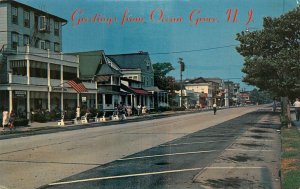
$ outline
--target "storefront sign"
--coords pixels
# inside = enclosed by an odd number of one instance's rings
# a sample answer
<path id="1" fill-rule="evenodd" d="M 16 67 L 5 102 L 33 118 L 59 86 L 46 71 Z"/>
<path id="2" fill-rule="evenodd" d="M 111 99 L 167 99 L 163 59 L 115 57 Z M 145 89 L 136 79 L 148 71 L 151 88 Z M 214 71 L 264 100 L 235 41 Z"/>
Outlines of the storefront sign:
<path id="1" fill-rule="evenodd" d="M 86 102 L 86 97 L 82 97 L 82 102 Z"/>
<path id="2" fill-rule="evenodd" d="M 17 97 L 26 97 L 27 92 L 25 91 L 14 91 L 14 96 Z"/>

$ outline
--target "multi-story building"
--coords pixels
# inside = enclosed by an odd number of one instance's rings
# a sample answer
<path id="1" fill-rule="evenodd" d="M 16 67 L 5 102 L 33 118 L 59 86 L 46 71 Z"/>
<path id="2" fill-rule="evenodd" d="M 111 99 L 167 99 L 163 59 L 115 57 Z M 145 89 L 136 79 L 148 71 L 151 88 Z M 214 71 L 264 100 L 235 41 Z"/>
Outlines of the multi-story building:
<path id="1" fill-rule="evenodd" d="M 116 63 L 122 73 L 124 77 L 135 80 L 140 81 L 142 85 L 142 88 L 146 87 L 150 87 L 154 86 L 154 74 L 153 69 L 149 55 L 147 52 L 137 52 L 139 53 L 123 54 L 111 55 L 107 55 L 107 56 L 112 62 Z"/>
<path id="2" fill-rule="evenodd" d="M 0 99 L 1 109 L 7 108 L 16 112 L 18 116 L 23 116 L 29 118 L 31 112 L 37 110 L 43 110 L 64 112 L 68 110 L 75 111 L 76 107 L 82 103 L 89 107 L 95 107 L 95 97 L 87 98 L 87 95 L 95 96 L 97 87 L 94 83 L 84 83 L 88 90 L 86 93 L 79 94 L 67 84 L 67 81 L 75 79 L 79 76 L 79 60 L 77 56 L 61 54 L 62 36 L 61 27 L 68 22 L 64 19 L 13 0 L 0 0 L 0 25 L 1 29 L 0 36 L 1 53 L 0 68 Z"/>
<path id="3" fill-rule="evenodd" d="M 198 105 L 201 105 L 202 107 L 207 106 L 212 106 L 215 100 L 218 88 L 218 83 L 217 83 L 213 81 L 208 81 L 205 79 L 201 77 L 194 79 L 189 79 L 184 81 L 184 83 L 185 89 L 196 92 L 197 93 L 203 95 L 199 95 L 199 98 Z"/>
<path id="4" fill-rule="evenodd" d="M 151 93 L 154 98 L 148 95 L 143 92 L 137 97 L 137 103 L 139 104 L 148 106 L 148 108 L 152 109 L 155 107 L 157 108 L 161 106 L 164 107 L 168 106 L 168 95 L 167 91 L 161 90 L 154 86 L 154 73 L 150 58 L 148 52 L 142 52 L 127 54 L 107 55 L 107 57 L 112 66 L 118 67 L 123 75 L 123 77 L 141 82 L 141 90 L 145 90 Z"/>

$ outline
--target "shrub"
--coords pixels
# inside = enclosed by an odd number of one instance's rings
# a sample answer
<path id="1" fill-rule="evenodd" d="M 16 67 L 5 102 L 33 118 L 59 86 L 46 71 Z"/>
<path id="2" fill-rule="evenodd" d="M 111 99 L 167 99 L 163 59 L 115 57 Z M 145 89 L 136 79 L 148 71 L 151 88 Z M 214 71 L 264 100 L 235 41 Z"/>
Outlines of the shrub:
<path id="1" fill-rule="evenodd" d="M 29 121 L 30 120 L 23 118 L 16 118 L 14 124 L 14 126 L 27 126 Z"/>

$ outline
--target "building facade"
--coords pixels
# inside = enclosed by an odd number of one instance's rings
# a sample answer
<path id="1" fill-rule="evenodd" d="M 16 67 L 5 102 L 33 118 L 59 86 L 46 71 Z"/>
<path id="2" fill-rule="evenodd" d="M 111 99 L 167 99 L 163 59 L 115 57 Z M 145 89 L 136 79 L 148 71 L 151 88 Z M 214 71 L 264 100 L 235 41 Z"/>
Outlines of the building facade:
<path id="1" fill-rule="evenodd" d="M 25 117 L 29 118 L 33 111 L 54 111 L 62 113 L 68 111 L 75 112 L 76 106 L 94 107 L 96 98 L 97 86 L 93 83 L 84 83 L 88 90 L 86 93 L 78 94 L 72 87 L 67 84 L 67 81 L 77 78 L 79 75 L 79 60 L 76 56 L 61 54 L 62 37 L 61 28 L 67 21 L 59 17 L 15 1 L 0 1 L 0 14 L 2 31 L 0 34 L 1 41 L 0 82 L 0 99 L 1 109 L 14 110 L 19 117 Z"/>

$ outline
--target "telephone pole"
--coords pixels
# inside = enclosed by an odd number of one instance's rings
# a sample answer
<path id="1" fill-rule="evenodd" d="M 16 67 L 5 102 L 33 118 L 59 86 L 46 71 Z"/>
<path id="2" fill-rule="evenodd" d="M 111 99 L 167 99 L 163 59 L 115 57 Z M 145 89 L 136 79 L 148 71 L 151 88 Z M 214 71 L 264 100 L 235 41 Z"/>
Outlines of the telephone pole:
<path id="1" fill-rule="evenodd" d="M 185 65 L 182 58 L 179 58 L 178 62 L 180 65 L 180 107 L 183 107 L 183 90 L 182 92 L 183 88 L 182 73 L 185 69 Z"/>

